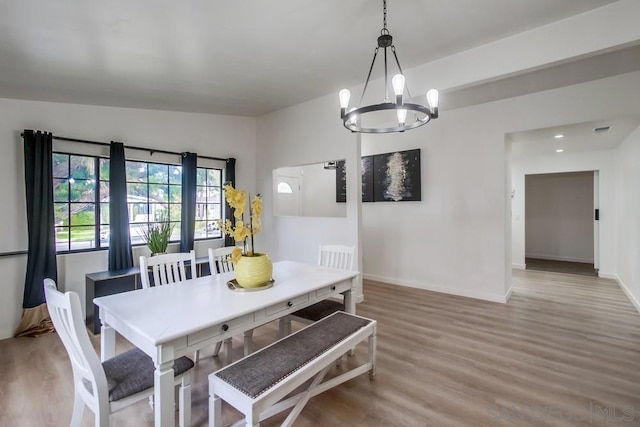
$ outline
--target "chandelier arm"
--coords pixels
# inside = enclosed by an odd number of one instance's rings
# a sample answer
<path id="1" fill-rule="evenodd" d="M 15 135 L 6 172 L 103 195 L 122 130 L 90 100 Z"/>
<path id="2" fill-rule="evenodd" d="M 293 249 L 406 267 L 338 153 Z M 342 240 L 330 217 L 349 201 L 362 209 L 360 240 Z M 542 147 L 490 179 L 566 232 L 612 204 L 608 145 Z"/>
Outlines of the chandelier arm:
<path id="1" fill-rule="evenodd" d="M 374 51 L 374 55 L 373 58 L 367 77 L 363 90 L 359 103 L 359 105 L 362 105 L 362 102 L 369 82 L 373 67 L 374 66 L 377 55 L 379 49 L 377 46 Z"/>
<path id="2" fill-rule="evenodd" d="M 396 47 L 392 45 L 391 47 L 391 51 L 393 52 L 395 59 L 396 63 L 398 67 L 399 72 L 404 75 L 403 71 L 398 58 L 395 48 Z M 407 91 L 408 99 L 410 99 L 412 98 L 410 93 L 408 85 L 405 82 L 405 86 Z"/>
<path id="3" fill-rule="evenodd" d="M 388 77 L 387 56 L 387 49 L 385 46 L 384 51 L 384 84 L 385 88 L 384 99 L 385 102 L 389 102 L 388 89 Z"/>

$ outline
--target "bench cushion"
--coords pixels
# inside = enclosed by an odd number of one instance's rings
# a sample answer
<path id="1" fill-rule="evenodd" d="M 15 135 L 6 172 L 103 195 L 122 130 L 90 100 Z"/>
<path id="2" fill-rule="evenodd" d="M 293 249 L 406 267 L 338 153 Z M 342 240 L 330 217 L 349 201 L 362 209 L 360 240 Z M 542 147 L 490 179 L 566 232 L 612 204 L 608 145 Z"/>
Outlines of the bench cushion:
<path id="1" fill-rule="evenodd" d="M 135 348 L 102 362 L 103 367 L 106 375 L 110 401 L 117 401 L 150 388 L 154 387 L 154 375 L 155 367 L 151 358 L 139 349 Z M 173 367 L 175 376 L 180 375 L 192 368 L 194 364 L 192 360 L 184 356 L 175 360 Z M 83 380 L 84 384 L 91 393 L 92 391 L 91 382 Z"/>
<path id="2" fill-rule="evenodd" d="M 344 310 L 344 306 L 342 302 L 326 299 L 297 311 L 292 314 L 292 315 L 315 322 L 324 318 L 338 311 Z"/>
<path id="3" fill-rule="evenodd" d="M 342 312 L 338 312 L 295 333 L 286 337 L 272 345 L 261 350 L 213 374 L 250 397 L 255 398 L 323 353 L 358 330 L 373 322 L 371 321 Z"/>

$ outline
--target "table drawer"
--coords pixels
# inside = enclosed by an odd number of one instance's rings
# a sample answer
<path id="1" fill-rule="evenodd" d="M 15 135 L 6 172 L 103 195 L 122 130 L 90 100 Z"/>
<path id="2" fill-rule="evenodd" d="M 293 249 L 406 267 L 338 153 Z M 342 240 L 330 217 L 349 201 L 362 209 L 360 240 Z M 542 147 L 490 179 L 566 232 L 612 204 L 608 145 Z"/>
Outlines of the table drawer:
<path id="1" fill-rule="evenodd" d="M 229 321 L 222 324 L 212 326 L 204 330 L 193 333 L 188 336 L 188 345 L 192 345 L 207 339 L 221 335 L 226 332 L 232 331 L 238 329 L 250 329 L 250 327 L 242 328 L 243 326 L 254 322 L 254 312 L 246 315 Z"/>
<path id="2" fill-rule="evenodd" d="M 309 300 L 308 293 L 300 296 L 296 297 L 284 302 L 267 307 L 265 311 L 266 316 L 271 316 L 288 309 L 293 308 L 302 304 Z"/>

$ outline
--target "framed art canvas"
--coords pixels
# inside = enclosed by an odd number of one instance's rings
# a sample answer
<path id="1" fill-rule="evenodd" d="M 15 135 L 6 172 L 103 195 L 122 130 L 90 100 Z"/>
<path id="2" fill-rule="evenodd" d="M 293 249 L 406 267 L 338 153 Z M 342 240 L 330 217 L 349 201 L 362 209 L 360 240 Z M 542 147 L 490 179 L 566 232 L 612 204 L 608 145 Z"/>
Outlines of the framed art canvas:
<path id="1" fill-rule="evenodd" d="M 421 201 L 421 195 L 420 152 L 420 149 L 402 151 L 375 155 L 373 163 L 374 193 L 374 201 Z"/>

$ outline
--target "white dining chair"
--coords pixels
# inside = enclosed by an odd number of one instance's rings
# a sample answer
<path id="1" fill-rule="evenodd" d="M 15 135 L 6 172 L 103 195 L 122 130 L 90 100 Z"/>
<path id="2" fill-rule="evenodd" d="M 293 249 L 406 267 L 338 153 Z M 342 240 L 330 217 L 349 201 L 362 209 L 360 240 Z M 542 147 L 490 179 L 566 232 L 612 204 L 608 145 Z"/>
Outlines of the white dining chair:
<path id="1" fill-rule="evenodd" d="M 234 265 L 231 261 L 231 254 L 235 248 L 233 245 L 228 247 L 215 248 L 209 248 L 208 251 L 209 266 L 211 274 L 216 274 L 229 272 L 234 271 Z"/>
<path id="2" fill-rule="evenodd" d="M 154 392 L 154 363 L 150 357 L 137 348 L 128 351 L 101 363 L 91 344 L 84 322 L 78 294 L 74 292 L 59 292 L 54 281 L 50 279 L 44 279 L 44 289 L 47 306 L 56 331 L 60 337 L 71 361 L 74 387 L 74 401 L 70 427 L 80 426 L 85 405 L 95 414 L 95 426 L 105 427 L 109 425 L 110 414 L 152 396 Z M 175 383 L 179 388 L 180 426 L 189 426 L 191 421 L 191 368 L 195 365 L 187 356 L 176 359 L 173 367 L 175 374 Z"/>
<path id="3" fill-rule="evenodd" d="M 173 253 L 158 255 L 150 257 L 140 256 L 139 261 L 142 287 L 146 288 L 150 287 L 149 274 L 149 267 L 152 271 L 154 286 L 164 285 L 181 281 L 187 280 L 185 261 L 189 262 L 192 275 L 195 278 L 197 274 L 195 252 L 196 251 L 192 250 L 188 253 Z"/>
<path id="4" fill-rule="evenodd" d="M 291 321 L 293 320 L 305 324 L 310 324 L 319 320 L 337 311 L 344 310 L 344 302 L 331 299 L 325 299 L 295 312 L 280 319 L 280 323 L 279 327 L 281 336 L 288 335 L 291 331 Z M 355 249 L 355 246 L 337 245 L 324 245 L 320 244 L 319 250 L 318 265 L 338 269 L 353 270 Z"/>

